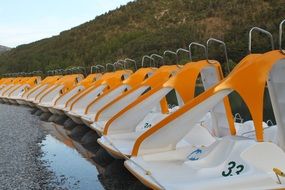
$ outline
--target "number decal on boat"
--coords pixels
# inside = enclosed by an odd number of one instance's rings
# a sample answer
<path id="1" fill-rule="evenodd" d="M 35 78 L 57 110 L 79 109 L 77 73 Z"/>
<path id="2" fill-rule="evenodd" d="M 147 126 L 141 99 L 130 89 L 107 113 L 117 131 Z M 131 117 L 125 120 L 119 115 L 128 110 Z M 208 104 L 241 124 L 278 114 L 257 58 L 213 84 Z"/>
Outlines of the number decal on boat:
<path id="1" fill-rule="evenodd" d="M 202 153 L 202 150 L 201 149 L 197 149 L 193 151 L 188 157 L 188 159 L 192 161 L 199 160 L 199 157 L 196 156 Z"/>
<path id="2" fill-rule="evenodd" d="M 151 123 L 146 122 L 144 126 L 145 130 L 147 128 L 150 128 L 152 126 Z"/>
<path id="3" fill-rule="evenodd" d="M 177 106 L 174 104 L 168 104 L 168 106 L 171 110 L 172 109 Z"/>
<path id="4" fill-rule="evenodd" d="M 228 170 L 227 172 L 225 171 L 222 172 L 222 176 L 226 177 L 231 176 L 233 176 L 233 170 L 237 170 L 235 172 L 236 175 L 239 175 L 244 169 L 244 165 L 237 165 L 236 162 L 232 161 L 228 163 Z"/>
<path id="5" fill-rule="evenodd" d="M 236 171 L 237 176 L 238 175 L 244 170 L 244 166 L 242 165 L 238 165 L 236 168 L 240 170 Z"/>

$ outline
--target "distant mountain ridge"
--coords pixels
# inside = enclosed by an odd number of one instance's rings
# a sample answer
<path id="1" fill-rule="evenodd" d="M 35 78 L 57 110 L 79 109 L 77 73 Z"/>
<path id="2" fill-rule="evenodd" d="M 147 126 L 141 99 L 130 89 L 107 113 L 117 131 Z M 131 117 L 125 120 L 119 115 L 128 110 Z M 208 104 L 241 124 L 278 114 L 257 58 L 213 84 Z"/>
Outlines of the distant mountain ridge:
<path id="1" fill-rule="evenodd" d="M 10 50 L 11 48 L 4 46 L 0 45 L 0 53 L 2 53 Z"/>
<path id="2" fill-rule="evenodd" d="M 0 73 L 40 70 L 45 70 L 61 68 L 65 68 L 71 66 L 88 66 L 96 64 L 104 64 L 115 61 L 122 58 L 129 57 L 139 61 L 143 55 L 147 55 L 154 53 L 162 54 L 164 50 L 168 49 L 172 50 L 182 47 L 187 48 L 190 42 L 194 41 L 204 43 L 210 37 L 220 38 L 226 42 L 228 49 L 229 58 L 236 63 L 248 53 L 248 32 L 251 27 L 258 26 L 263 28 L 273 33 L 276 43 L 278 40 L 278 26 L 281 20 L 285 18 L 285 0 L 249 0 L 136 0 L 107 13 L 97 17 L 95 19 L 66 31 L 61 32 L 60 35 L 38 41 L 33 43 L 20 46 L 0 55 Z M 256 38 L 257 34 L 254 34 L 253 48 L 253 52 L 263 52 L 269 49 L 270 46 L 269 41 L 266 37 Z M 211 58 L 221 59 L 224 55 L 219 48 L 211 48 Z M 204 58 L 203 54 L 199 52 L 194 52 L 195 55 Z"/>

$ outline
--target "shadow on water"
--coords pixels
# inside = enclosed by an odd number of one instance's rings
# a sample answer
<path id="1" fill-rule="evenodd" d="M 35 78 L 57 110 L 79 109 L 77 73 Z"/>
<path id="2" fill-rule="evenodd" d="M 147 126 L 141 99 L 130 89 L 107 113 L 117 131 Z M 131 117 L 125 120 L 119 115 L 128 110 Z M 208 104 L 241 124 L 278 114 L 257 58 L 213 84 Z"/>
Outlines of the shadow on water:
<path id="1" fill-rule="evenodd" d="M 124 190 L 148 189 L 142 184 L 125 169 L 123 164 L 123 160 L 115 160 L 95 142 L 83 145 L 78 139 L 75 140 L 69 136 L 71 132 L 60 125 L 48 122 L 43 122 L 42 126 L 48 133 L 48 134 L 41 144 L 43 153 L 44 153 L 42 159 L 55 174 L 59 182 L 57 182 L 62 188 L 73 189 L 83 189 L 85 190 L 92 189 Z"/>

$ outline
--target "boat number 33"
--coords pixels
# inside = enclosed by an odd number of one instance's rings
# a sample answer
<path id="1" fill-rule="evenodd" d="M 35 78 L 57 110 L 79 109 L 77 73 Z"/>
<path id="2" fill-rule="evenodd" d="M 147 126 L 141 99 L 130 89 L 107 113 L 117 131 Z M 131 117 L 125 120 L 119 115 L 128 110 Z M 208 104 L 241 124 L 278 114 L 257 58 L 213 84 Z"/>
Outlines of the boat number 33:
<path id="1" fill-rule="evenodd" d="M 222 172 L 222 176 L 226 177 L 235 175 L 239 175 L 244 169 L 244 165 L 240 164 L 241 165 L 237 165 L 237 163 L 233 161 L 232 161 L 228 163 L 228 168 L 224 171 Z"/>

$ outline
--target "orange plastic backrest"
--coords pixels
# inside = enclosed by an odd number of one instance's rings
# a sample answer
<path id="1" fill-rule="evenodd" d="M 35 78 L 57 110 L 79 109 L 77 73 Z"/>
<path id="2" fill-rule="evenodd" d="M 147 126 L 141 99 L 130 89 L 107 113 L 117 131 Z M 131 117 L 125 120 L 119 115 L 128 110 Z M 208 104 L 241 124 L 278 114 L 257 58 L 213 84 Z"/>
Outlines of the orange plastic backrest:
<path id="1" fill-rule="evenodd" d="M 195 95 L 195 91 L 196 83 L 198 77 L 202 70 L 207 67 L 214 67 L 216 71 L 219 78 L 220 79 L 224 78 L 223 77 L 221 67 L 219 63 L 215 62 L 211 64 L 206 60 L 201 60 L 203 61 L 193 62 L 187 63 L 175 76 L 171 77 L 168 81 L 163 84 L 163 87 L 168 88 L 176 89 L 175 90 L 180 96 L 184 103 L 186 103 L 193 99 Z M 158 87 L 154 89 L 143 95 L 129 105 L 118 113 L 113 117 L 106 123 L 106 127 L 104 129 L 104 135 L 107 135 L 110 124 L 116 119 L 121 116 L 130 109 L 141 102 L 146 98 L 152 95 L 161 89 L 162 87 Z M 226 97 L 224 101 L 227 114 L 230 115 L 231 111 L 229 101 Z M 162 107 L 162 112 L 168 111 L 168 107 Z M 165 98 L 161 101 L 166 101 Z M 232 122 L 231 127 L 233 127 L 233 123 Z M 164 104 L 161 105 L 165 105 L 165 102 Z"/>
<path id="2" fill-rule="evenodd" d="M 80 93 L 80 95 L 72 97 L 67 103 L 67 105 L 69 101 L 73 100 L 72 104 L 71 104 L 70 108 L 72 111 L 72 109 L 76 102 L 83 98 L 90 92 L 101 85 L 106 85 L 105 92 L 111 89 L 112 89 L 122 83 L 122 82 L 125 78 L 126 77 L 132 74 L 132 71 L 128 70 L 119 70 L 121 71 L 109 72 L 111 73 L 106 73 L 98 80 L 91 84 L 91 87 Z"/>
<path id="3" fill-rule="evenodd" d="M 175 65 L 171 65 L 169 66 L 163 66 L 156 70 L 153 75 L 148 78 L 140 83 L 141 84 L 137 84 L 137 86 L 123 94 L 118 97 L 106 105 L 101 109 L 98 111 L 95 117 L 95 121 L 98 121 L 100 114 L 109 107 L 118 101 L 125 96 L 131 93 L 137 89 L 143 86 L 147 86 L 151 88 L 151 89 L 155 87 L 160 86 L 169 79 L 172 75 L 173 74 L 179 70 L 180 68 Z M 163 101 L 162 100 L 161 105 L 162 107 L 166 107 L 167 109 L 167 102 Z"/>
<path id="4" fill-rule="evenodd" d="M 85 87 L 85 88 L 89 87 L 92 83 L 96 81 L 102 77 L 102 74 L 95 73 L 93 74 L 88 75 L 85 79 L 84 79 L 77 84 L 80 85 L 81 85 Z"/>
<path id="5" fill-rule="evenodd" d="M 113 88 L 108 91 L 110 92 L 114 89 L 121 85 L 128 85 L 131 89 L 138 85 L 145 80 L 148 76 L 154 72 L 154 69 L 152 68 L 142 68 L 138 70 L 133 74 L 125 80 L 123 82 L 119 81 L 118 83 L 113 86 Z M 97 98 L 89 104 L 85 110 L 85 114 L 87 114 L 91 106 L 101 99 L 102 98 L 109 93 L 104 93 L 103 95 Z M 109 81 L 112 82 L 114 81 Z M 111 80 L 110 78 L 109 80 Z"/>

